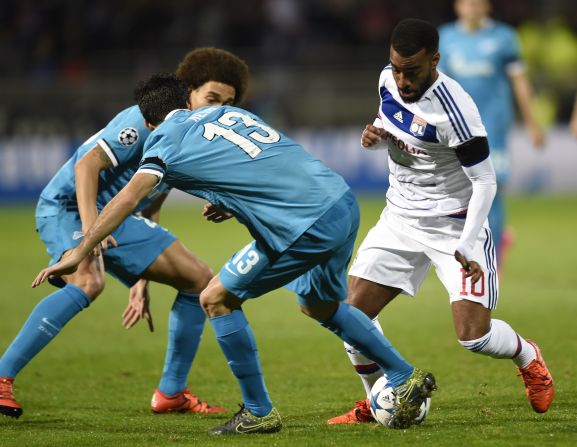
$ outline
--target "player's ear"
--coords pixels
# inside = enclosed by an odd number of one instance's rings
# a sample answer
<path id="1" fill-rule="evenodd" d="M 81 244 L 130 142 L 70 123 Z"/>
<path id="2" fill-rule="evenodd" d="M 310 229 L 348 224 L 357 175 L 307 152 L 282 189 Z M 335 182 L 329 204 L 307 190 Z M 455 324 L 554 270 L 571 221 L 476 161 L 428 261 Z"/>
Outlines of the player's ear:
<path id="1" fill-rule="evenodd" d="M 153 125 L 146 120 L 144 120 L 144 123 L 147 128 L 152 131 L 157 127 Z"/>
<path id="2" fill-rule="evenodd" d="M 436 69 L 441 57 L 440 53 L 438 51 L 432 56 L 431 63 L 431 67 L 433 71 Z"/>

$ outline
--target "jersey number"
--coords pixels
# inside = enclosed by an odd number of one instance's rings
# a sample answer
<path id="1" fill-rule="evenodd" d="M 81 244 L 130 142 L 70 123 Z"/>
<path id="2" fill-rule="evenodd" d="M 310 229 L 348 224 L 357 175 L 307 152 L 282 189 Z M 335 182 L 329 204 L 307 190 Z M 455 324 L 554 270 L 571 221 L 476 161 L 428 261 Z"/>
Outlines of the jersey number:
<path id="1" fill-rule="evenodd" d="M 248 128 L 258 128 L 248 134 L 248 138 L 237 133 L 229 127 L 224 127 L 218 124 L 212 123 L 205 123 L 203 136 L 211 142 L 215 136 L 220 136 L 234 144 L 254 159 L 263 151 L 256 143 L 260 143 L 271 144 L 280 141 L 280 134 L 270 127 L 263 124 L 255 120 L 248 115 L 238 112 L 227 112 L 218 119 L 218 122 L 226 126 L 231 126 L 241 123 Z"/>
<path id="2" fill-rule="evenodd" d="M 259 253 L 255 250 L 251 250 L 254 242 L 244 247 L 232 260 L 232 264 L 235 266 L 237 271 L 241 274 L 247 274 L 252 268 L 255 265 L 259 262 L 260 258 Z"/>
<path id="3" fill-rule="evenodd" d="M 481 297 L 485 295 L 485 290 L 484 272 L 481 272 L 481 277 L 479 281 L 475 284 L 471 283 L 470 288 L 470 294 L 477 297 Z M 460 270 L 462 275 L 462 287 L 460 292 L 460 296 L 468 296 L 469 294 L 467 290 L 467 281 L 466 273 L 467 273 L 465 269 L 461 268 Z M 476 288 L 480 284 L 481 291 L 477 291 Z"/>

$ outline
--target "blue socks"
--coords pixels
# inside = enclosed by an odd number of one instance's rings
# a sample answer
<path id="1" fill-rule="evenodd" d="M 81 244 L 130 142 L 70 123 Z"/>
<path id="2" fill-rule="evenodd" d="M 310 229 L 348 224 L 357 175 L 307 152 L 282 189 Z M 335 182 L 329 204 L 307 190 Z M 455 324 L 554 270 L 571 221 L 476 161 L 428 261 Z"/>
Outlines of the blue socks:
<path id="1" fill-rule="evenodd" d="M 266 416 L 272 409 L 272 403 L 265 385 L 253 332 L 243 312 L 238 309 L 229 314 L 209 319 L 214 329 L 218 341 L 232 371 L 240 385 L 245 407 L 254 415 L 258 417 Z"/>
<path id="2" fill-rule="evenodd" d="M 14 378 L 24 366 L 28 364 L 31 359 L 46 346 L 75 315 L 90 304 L 88 296 L 79 288 L 72 284 L 67 284 L 64 288 L 60 289 L 48 296 L 38 303 L 29 316 L 19 333 L 0 360 L 0 377 L 9 377 Z"/>
<path id="3" fill-rule="evenodd" d="M 170 313 L 168 328 L 168 344 L 164 367 L 160 383 L 158 387 L 161 392 L 168 396 L 174 395 L 184 390 L 192 363 L 199 346 L 206 318 L 199 302 L 199 295 L 181 291 L 177 295 Z"/>
<path id="4" fill-rule="evenodd" d="M 339 307 L 333 316 L 320 324 L 331 331 L 344 341 L 353 346 L 366 357 L 376 362 L 386 374 L 393 387 L 397 387 L 408 379 L 412 373 L 414 368 L 403 358 L 384 335 L 379 332 L 367 315 L 360 310 L 348 304 L 340 303 Z"/>

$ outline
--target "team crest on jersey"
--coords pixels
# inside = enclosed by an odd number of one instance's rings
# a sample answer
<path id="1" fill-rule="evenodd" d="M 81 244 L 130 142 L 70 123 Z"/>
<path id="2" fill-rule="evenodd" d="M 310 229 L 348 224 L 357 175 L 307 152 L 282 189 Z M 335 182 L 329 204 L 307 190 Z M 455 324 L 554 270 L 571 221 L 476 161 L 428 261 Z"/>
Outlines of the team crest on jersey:
<path id="1" fill-rule="evenodd" d="M 421 118 L 416 115 L 414 115 L 413 119 L 410 126 L 410 132 L 414 135 L 418 137 L 420 137 L 424 135 L 426 130 L 427 122 Z"/>
<path id="2" fill-rule="evenodd" d="M 119 132 L 118 137 L 118 141 L 124 146 L 130 146 L 134 144 L 138 140 L 139 136 L 137 129 L 130 127 L 126 127 Z"/>

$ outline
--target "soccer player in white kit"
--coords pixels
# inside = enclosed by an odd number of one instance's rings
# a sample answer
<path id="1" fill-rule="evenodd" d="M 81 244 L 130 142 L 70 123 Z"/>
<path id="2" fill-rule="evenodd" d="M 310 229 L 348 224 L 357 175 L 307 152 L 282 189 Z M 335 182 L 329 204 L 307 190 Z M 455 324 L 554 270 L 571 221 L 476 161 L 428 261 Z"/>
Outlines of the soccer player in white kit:
<path id="1" fill-rule="evenodd" d="M 390 64 L 383 69 L 379 81 L 380 104 L 377 117 L 372 125 L 367 125 L 361 137 L 361 145 L 366 148 L 388 147 L 390 173 L 386 207 L 360 247 L 350 271 L 348 302 L 366 313 L 381 331 L 377 318 L 380 311 L 399 294 L 416 295 L 432 264 L 449 294 L 454 322 L 459 342 L 467 350 L 496 358 L 512 359 L 524 381 L 528 398 L 534 410 L 539 413 L 547 411 L 553 399 L 553 381 L 537 345 L 516 333 L 508 323 L 490 317 L 498 302 L 498 283 L 495 248 L 487 218 L 496 190 L 496 181 L 484 127 L 474 102 L 458 83 L 436 69 L 440 56 L 438 49 L 438 32 L 430 23 L 415 19 L 405 19 L 396 26 L 391 39 Z M 383 373 L 375 363 L 363 356 L 353 347 L 345 344 L 345 348 L 368 393 L 374 383 Z M 348 413 L 328 420 L 329 424 L 368 422 L 373 420 L 366 400 L 361 400 Z"/>

